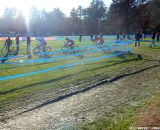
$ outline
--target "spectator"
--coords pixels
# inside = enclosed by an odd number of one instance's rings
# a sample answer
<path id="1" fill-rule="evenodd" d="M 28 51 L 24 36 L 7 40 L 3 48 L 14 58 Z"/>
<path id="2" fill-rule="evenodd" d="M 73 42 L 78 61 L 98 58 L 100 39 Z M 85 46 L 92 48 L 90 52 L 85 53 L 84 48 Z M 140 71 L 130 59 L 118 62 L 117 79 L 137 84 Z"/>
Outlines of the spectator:
<path id="1" fill-rule="evenodd" d="M 90 36 L 92 42 L 93 40 L 93 34 L 91 32 Z"/>
<path id="2" fill-rule="evenodd" d="M 82 40 L 82 33 L 80 33 L 79 38 L 80 43 Z"/>
<path id="3" fill-rule="evenodd" d="M 97 35 L 94 35 L 94 40 L 93 41 L 95 42 L 97 38 Z"/>
<path id="4" fill-rule="evenodd" d="M 135 47 L 136 47 L 138 43 L 138 47 L 140 47 L 140 43 L 141 35 L 140 31 L 138 30 L 135 35 Z"/>
<path id="5" fill-rule="evenodd" d="M 16 42 L 16 55 L 18 55 L 19 51 L 19 36 L 17 35 L 15 40 Z"/>
<path id="6" fill-rule="evenodd" d="M 123 40 L 125 40 L 126 36 L 127 35 L 123 34 Z"/>
<path id="7" fill-rule="evenodd" d="M 117 40 L 120 40 L 120 34 L 118 32 L 117 36 Z"/>
<path id="8" fill-rule="evenodd" d="M 30 49 L 31 39 L 31 38 L 28 34 L 27 37 L 27 55 L 31 55 Z"/>
<path id="9" fill-rule="evenodd" d="M 5 42 L 5 46 L 7 46 L 7 54 L 6 54 L 7 56 L 10 52 L 10 48 L 12 44 L 12 39 L 11 41 L 10 37 L 8 37 Z"/>
<path id="10" fill-rule="evenodd" d="M 104 37 L 103 36 L 102 31 L 100 34 L 100 38 Z"/>
<path id="11" fill-rule="evenodd" d="M 159 43 L 160 39 L 160 32 L 157 32 L 157 40 Z"/>
<path id="12" fill-rule="evenodd" d="M 153 47 L 157 46 L 155 44 L 156 33 L 154 31 L 152 34 L 152 42 L 150 46 L 149 47 L 155 46 Z"/>
<path id="13" fill-rule="evenodd" d="M 143 37 L 144 42 L 146 38 L 146 34 L 144 32 Z"/>

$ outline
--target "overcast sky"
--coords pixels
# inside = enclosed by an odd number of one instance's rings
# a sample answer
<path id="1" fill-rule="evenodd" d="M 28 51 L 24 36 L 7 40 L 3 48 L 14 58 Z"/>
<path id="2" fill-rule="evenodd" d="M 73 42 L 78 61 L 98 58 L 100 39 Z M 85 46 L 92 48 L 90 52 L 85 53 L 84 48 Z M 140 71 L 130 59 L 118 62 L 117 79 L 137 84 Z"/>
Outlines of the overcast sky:
<path id="1" fill-rule="evenodd" d="M 0 5 L 0 16 L 3 13 L 4 9 L 4 8 L 9 7 L 16 7 L 21 9 L 26 14 L 31 6 L 35 5 L 39 9 L 43 9 L 44 7 L 46 11 L 49 11 L 53 9 L 54 8 L 60 8 L 63 12 L 64 13 L 68 16 L 72 8 L 77 7 L 80 5 L 83 7 L 88 7 L 90 3 L 93 0 L 0 0 L 1 4 Z M 106 6 L 109 6 L 112 1 L 113 0 L 102 0 L 105 2 Z"/>

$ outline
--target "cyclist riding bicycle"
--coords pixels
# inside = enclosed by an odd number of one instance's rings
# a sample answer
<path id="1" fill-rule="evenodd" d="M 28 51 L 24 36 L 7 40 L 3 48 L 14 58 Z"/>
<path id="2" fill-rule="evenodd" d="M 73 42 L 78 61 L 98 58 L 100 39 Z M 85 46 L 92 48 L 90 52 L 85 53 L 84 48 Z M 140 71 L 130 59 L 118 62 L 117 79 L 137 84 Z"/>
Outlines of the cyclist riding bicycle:
<path id="1" fill-rule="evenodd" d="M 42 47 L 47 45 L 47 43 L 44 37 L 39 37 L 38 39 L 40 47 L 41 45 Z"/>
<path id="2" fill-rule="evenodd" d="M 74 43 L 74 41 L 70 39 L 67 37 L 66 36 L 66 41 L 65 45 L 71 48 L 73 47 Z"/>
<path id="3" fill-rule="evenodd" d="M 45 51 L 45 48 L 47 44 L 47 42 L 44 37 L 39 37 L 38 40 L 39 43 L 38 43 L 41 48 L 42 46 L 42 51 Z"/>
<path id="4" fill-rule="evenodd" d="M 95 40 L 96 45 L 103 45 L 104 41 L 102 37 L 97 37 Z"/>

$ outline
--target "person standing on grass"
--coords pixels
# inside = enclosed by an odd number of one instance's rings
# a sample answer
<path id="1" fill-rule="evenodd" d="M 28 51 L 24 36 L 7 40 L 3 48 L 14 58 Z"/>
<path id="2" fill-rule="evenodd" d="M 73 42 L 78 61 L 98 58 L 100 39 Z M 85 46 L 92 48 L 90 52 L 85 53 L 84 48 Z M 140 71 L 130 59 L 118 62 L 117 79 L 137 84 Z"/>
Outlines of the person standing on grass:
<path id="1" fill-rule="evenodd" d="M 150 46 L 149 47 L 155 46 L 153 47 L 157 46 L 155 44 L 156 33 L 154 31 L 152 34 L 152 42 Z"/>
<path id="2" fill-rule="evenodd" d="M 31 54 L 30 50 L 31 38 L 28 34 L 27 37 L 27 55 L 30 55 Z"/>
<path id="3" fill-rule="evenodd" d="M 90 36 L 92 42 L 93 40 L 93 34 L 91 32 Z"/>
<path id="4" fill-rule="evenodd" d="M 117 33 L 117 40 L 120 40 L 120 35 L 121 34 Z"/>
<path id="5" fill-rule="evenodd" d="M 144 33 L 143 33 L 143 38 L 144 42 L 146 38 L 146 34 Z"/>
<path id="6" fill-rule="evenodd" d="M 80 43 L 82 40 L 82 33 L 80 33 L 79 38 Z"/>
<path id="7" fill-rule="evenodd" d="M 139 48 L 140 46 L 141 33 L 140 32 L 139 29 L 135 35 L 135 48 L 137 45 L 137 43 Z"/>
<path id="8" fill-rule="evenodd" d="M 101 31 L 100 36 L 100 38 L 103 38 L 103 35 Z"/>
<path id="9" fill-rule="evenodd" d="M 95 33 L 93 40 L 95 44 L 96 38 L 97 40 L 97 35 Z"/>
<path id="10" fill-rule="evenodd" d="M 5 46 L 7 47 L 7 54 L 6 54 L 7 56 L 10 52 L 10 48 L 12 44 L 12 41 L 10 37 L 8 37 L 5 42 Z"/>
<path id="11" fill-rule="evenodd" d="M 19 36 L 17 35 L 15 39 L 16 43 L 16 55 L 18 55 L 19 51 Z"/>
<path id="12" fill-rule="evenodd" d="M 157 42 L 159 42 L 160 38 L 160 32 L 157 32 L 156 37 L 157 35 Z"/>
<path id="13" fill-rule="evenodd" d="M 126 37 L 126 36 L 123 32 L 123 37 L 122 35 L 123 39 L 124 41 Z"/>

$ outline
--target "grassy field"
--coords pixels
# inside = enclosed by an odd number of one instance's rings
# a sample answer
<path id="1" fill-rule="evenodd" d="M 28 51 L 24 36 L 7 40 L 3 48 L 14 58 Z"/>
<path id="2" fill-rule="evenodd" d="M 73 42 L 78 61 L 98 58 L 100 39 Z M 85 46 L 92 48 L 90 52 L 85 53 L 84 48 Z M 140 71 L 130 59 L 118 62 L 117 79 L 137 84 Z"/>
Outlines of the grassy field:
<path id="1" fill-rule="evenodd" d="M 136 106 L 132 107 L 129 105 L 124 104 L 124 107 L 123 105 L 119 108 L 117 107 L 114 113 L 106 113 L 102 118 L 98 119 L 97 120 L 90 123 L 85 124 L 80 126 L 81 129 L 88 130 L 125 130 L 136 129 L 146 127 L 147 129 L 155 127 L 159 128 L 160 126 L 160 99 L 160 86 L 155 86 L 155 84 L 151 84 L 150 86 L 150 90 L 147 91 L 148 93 L 152 91 L 151 89 L 155 87 L 154 86 L 159 88 L 157 92 L 157 90 L 155 90 L 154 94 L 149 96 L 148 98 L 141 99 L 137 102 L 139 102 Z M 146 42 L 142 42 L 140 48 L 136 48 L 132 45 L 133 50 L 134 54 L 139 54 L 143 57 L 141 61 L 135 61 L 131 63 L 133 66 L 132 67 L 128 65 L 126 63 L 123 67 L 131 68 L 134 70 L 136 68 L 132 68 L 134 66 L 133 64 L 138 64 L 138 62 L 143 66 L 142 64 L 146 62 L 155 62 L 160 63 L 160 44 L 158 43 L 157 42 L 157 47 L 153 48 L 150 48 L 148 47 L 150 43 Z M 158 76 L 157 79 L 152 79 L 153 81 L 155 80 L 159 80 Z M 154 76 L 154 73 L 151 73 L 149 74 Z M 160 80 L 159 83 L 160 85 Z M 118 116 L 117 114 L 118 112 Z"/>
<path id="2" fill-rule="evenodd" d="M 148 47 L 148 43 L 142 43 L 142 46 L 139 48 L 135 48 L 133 44 L 123 47 L 119 46 L 117 49 L 112 52 L 105 53 L 102 51 L 93 52 L 85 53 L 85 49 L 81 51 L 85 54 L 78 56 L 70 55 L 72 56 L 67 56 L 61 53 L 50 56 L 51 59 L 57 56 L 61 56 L 64 58 L 56 58 L 54 61 L 42 63 L 37 63 L 27 64 L 19 63 L 23 59 L 13 59 L 9 62 L 17 62 L 17 64 L 0 64 L 0 77 L 10 76 L 11 75 L 22 74 L 34 71 L 37 71 L 64 65 L 65 64 L 75 63 L 79 62 L 82 64 L 72 67 L 59 69 L 45 73 L 41 73 L 29 76 L 18 78 L 8 80 L 0 81 L 0 117 L 9 116 L 8 112 L 17 109 L 17 111 L 25 106 L 29 105 L 38 100 L 42 102 L 54 97 L 48 97 L 48 95 L 45 97 L 44 93 L 48 93 L 62 89 L 65 87 L 69 89 L 69 86 L 76 86 L 83 87 L 89 82 L 90 84 L 96 82 L 100 81 L 105 78 L 109 77 L 113 77 L 120 73 L 125 71 L 124 68 L 128 68 L 132 69 L 136 66 L 141 66 L 145 61 L 150 60 L 156 61 L 160 60 L 160 46 L 156 47 L 157 48 L 152 49 Z M 113 124 L 113 120 L 112 118 L 108 119 L 97 120 L 97 121 L 91 124 L 86 124 L 88 125 L 81 128 L 86 129 L 97 129 L 106 128 L 109 123 L 115 125 L 111 128 L 119 129 L 129 125 L 131 123 L 132 117 L 137 109 L 130 108 L 126 110 L 132 112 L 124 112 L 124 118 L 119 120 L 119 123 Z M 85 61 L 90 59 L 95 58 L 106 55 L 110 55 L 115 54 L 116 51 L 121 50 L 128 48 L 128 47 L 133 48 L 132 52 L 122 55 L 110 58 L 103 59 L 86 63 Z M 63 47 L 64 40 L 57 40 L 53 41 L 48 41 L 48 45 L 52 47 L 52 51 L 59 50 Z M 89 45 L 89 46 L 93 46 L 93 43 L 88 40 L 84 40 L 82 43 L 77 40 L 75 44 L 81 48 L 84 48 Z M 26 42 L 20 42 L 20 55 L 26 55 Z M 137 53 L 143 56 L 143 60 L 138 60 Z M 36 45 L 36 41 L 32 41 L 32 50 Z M 115 40 L 113 39 L 105 39 L 105 43 Z M 0 48 L 2 48 L 4 41 L 0 41 Z M 33 59 L 38 59 L 41 57 L 33 56 Z M 73 87 L 71 90 L 67 90 L 66 89 L 66 93 L 72 91 Z M 23 58 L 24 61 L 29 59 Z M 61 95 L 61 91 L 57 94 Z M 125 114 L 130 113 L 131 115 Z M 43 97 L 38 97 L 41 95 Z"/>
<path id="3" fill-rule="evenodd" d="M 11 102 L 18 98 L 22 98 L 26 95 L 40 91 L 50 89 L 57 87 L 63 86 L 64 84 L 71 83 L 74 81 L 81 79 L 85 79 L 87 77 L 91 77 L 98 74 L 100 74 L 107 68 L 103 68 L 106 64 L 109 65 L 122 60 L 125 58 L 123 57 L 116 57 L 112 59 L 106 59 L 94 62 L 88 63 L 83 63 L 83 61 L 90 58 L 102 56 L 104 54 L 103 51 L 99 51 L 101 52 L 91 53 L 87 53 L 83 59 L 81 57 L 77 56 L 70 56 L 66 58 L 64 54 L 64 58 L 60 59 L 56 59 L 56 61 L 47 63 L 39 63 L 27 64 L 27 65 L 19 63 L 17 65 L 7 64 L 1 64 L 0 71 L 0 77 L 26 73 L 45 69 L 57 66 L 71 63 L 76 62 L 81 62 L 81 64 L 77 66 L 69 68 L 52 71 L 51 72 L 34 75 L 29 76 L 20 78 L 2 81 L 0 81 L 0 104 L 1 110 L 5 109 L 4 105 L 2 105 L 8 103 L 6 102 Z M 61 41 L 48 41 L 48 45 L 50 46 L 54 49 L 59 49 L 60 51 L 61 47 L 63 47 L 64 42 L 63 40 Z M 85 41 L 81 42 L 76 41 L 76 45 L 80 47 L 84 47 L 90 45 L 92 47 L 93 43 L 89 41 Z M 25 47 L 26 42 L 22 42 L 20 47 L 20 55 L 25 55 L 26 51 L 26 45 Z M 114 67 L 110 67 L 110 68 L 106 70 L 111 72 L 116 68 Z M 16 61 L 17 62 L 22 59 L 11 59 L 10 62 Z M 37 41 L 33 41 L 32 44 L 32 48 L 34 48 Z M 127 58 L 129 60 L 136 58 L 133 56 L 129 57 L 128 55 Z M 40 58 L 37 55 L 32 58 L 36 59 Z M 47 81 L 51 81 L 49 82 L 45 84 L 39 84 Z M 32 84 L 38 84 L 33 87 L 32 88 Z M 1 41 L 1 48 L 3 44 L 3 41 Z M 57 80 L 55 79 L 59 79 L 61 78 L 63 79 L 55 81 Z M 111 53 L 107 54 L 104 55 L 106 55 L 111 55 Z M 120 68 L 117 65 L 116 69 Z M 63 54 L 59 54 L 57 55 L 62 55 L 63 57 Z M 101 68 L 97 70 L 96 69 L 96 68 Z M 111 61 L 109 62 L 107 64 L 107 61 Z M 74 75 L 79 75 L 78 77 Z M 106 41 L 110 41 L 110 39 L 108 40 Z M 54 54 L 52 57 L 54 58 Z M 28 59 L 24 59 L 22 60 L 26 60 Z M 89 70 L 93 70 L 92 72 Z M 52 82 L 53 79 L 54 82 Z"/>

